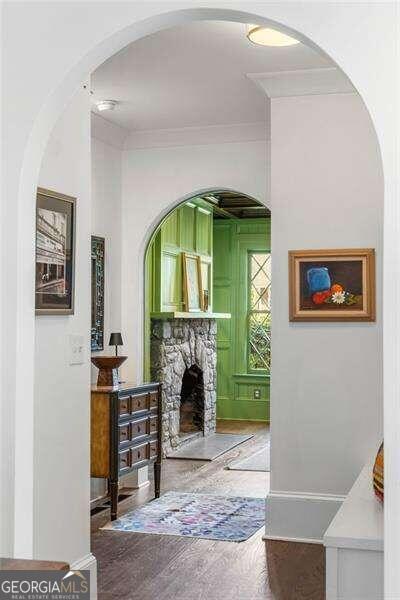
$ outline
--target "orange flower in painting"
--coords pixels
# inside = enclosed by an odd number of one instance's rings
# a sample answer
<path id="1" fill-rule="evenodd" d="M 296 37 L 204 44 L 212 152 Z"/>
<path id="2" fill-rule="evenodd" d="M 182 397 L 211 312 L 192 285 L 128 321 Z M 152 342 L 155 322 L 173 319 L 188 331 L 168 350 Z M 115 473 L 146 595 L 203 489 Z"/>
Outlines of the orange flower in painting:
<path id="1" fill-rule="evenodd" d="M 343 292 L 344 290 L 343 286 L 339 285 L 341 284 L 333 284 L 330 289 L 331 293 Z"/>

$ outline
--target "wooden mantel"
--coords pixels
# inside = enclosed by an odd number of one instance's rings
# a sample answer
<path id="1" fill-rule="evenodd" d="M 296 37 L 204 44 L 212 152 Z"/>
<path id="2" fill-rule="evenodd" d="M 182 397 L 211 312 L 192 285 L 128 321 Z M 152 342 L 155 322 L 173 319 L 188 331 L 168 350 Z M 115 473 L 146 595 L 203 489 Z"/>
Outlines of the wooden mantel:
<path id="1" fill-rule="evenodd" d="M 165 320 L 170 319 L 231 319 L 231 313 L 222 313 L 200 312 L 184 312 L 172 311 L 170 312 L 152 312 L 150 315 L 151 319 Z"/>

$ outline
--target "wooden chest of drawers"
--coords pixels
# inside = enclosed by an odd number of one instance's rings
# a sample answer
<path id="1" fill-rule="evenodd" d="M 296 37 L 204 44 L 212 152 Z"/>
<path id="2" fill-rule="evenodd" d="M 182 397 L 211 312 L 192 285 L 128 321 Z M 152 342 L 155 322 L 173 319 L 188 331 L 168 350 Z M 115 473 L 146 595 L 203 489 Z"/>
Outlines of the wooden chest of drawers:
<path id="1" fill-rule="evenodd" d="M 161 466 L 161 402 L 160 383 L 151 383 L 138 386 L 122 385 L 117 389 L 92 386 L 91 399 L 91 477 L 108 478 L 111 503 L 111 520 L 117 517 L 118 489 L 119 478 L 124 475 L 149 464 L 154 463 L 155 496 L 159 498 L 160 492 Z"/>

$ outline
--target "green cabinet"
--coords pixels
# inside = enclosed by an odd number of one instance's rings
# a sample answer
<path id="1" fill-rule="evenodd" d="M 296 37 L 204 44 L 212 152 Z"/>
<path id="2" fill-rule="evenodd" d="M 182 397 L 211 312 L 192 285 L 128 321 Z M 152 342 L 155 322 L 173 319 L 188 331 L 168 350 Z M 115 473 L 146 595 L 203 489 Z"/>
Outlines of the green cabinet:
<path id="1" fill-rule="evenodd" d="M 199 199 L 195 199 L 182 205 L 170 213 L 161 225 L 149 247 L 147 257 L 152 256 L 152 261 L 147 260 L 154 272 L 152 294 L 147 299 L 150 305 L 150 312 L 161 312 L 184 311 L 183 297 L 182 264 L 182 252 L 198 255 L 201 260 L 203 279 L 203 288 L 208 289 L 211 297 L 212 293 L 212 255 L 213 221 L 212 209 L 206 203 Z M 160 294 L 157 290 L 161 290 Z"/>
<path id="2" fill-rule="evenodd" d="M 200 256 L 202 274 L 203 288 L 209 290 L 209 306 L 212 311 L 213 284 L 213 214 L 211 206 L 200 198 L 195 198 L 179 206 L 166 217 L 155 233 L 147 248 L 145 263 L 145 370 L 145 377 L 149 377 L 150 314 L 154 312 L 179 312 L 184 310 L 183 293 L 183 279 L 182 256 L 183 252 Z"/>

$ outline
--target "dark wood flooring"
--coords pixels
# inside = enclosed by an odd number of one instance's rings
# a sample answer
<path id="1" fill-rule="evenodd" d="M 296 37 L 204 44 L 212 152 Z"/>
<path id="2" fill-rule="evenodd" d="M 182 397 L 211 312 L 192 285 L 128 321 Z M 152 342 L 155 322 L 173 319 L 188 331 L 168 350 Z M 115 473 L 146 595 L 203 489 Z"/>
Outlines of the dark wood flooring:
<path id="1" fill-rule="evenodd" d="M 262 540 L 263 530 L 241 543 L 225 542 L 179 537 L 106 531 L 99 530 L 110 518 L 106 511 L 92 516 L 92 551 L 98 561 L 98 596 L 100 600 L 324 600 L 324 549 L 317 545 Z M 218 431 L 226 433 L 254 433 L 254 437 L 212 462 L 166 459 L 163 464 L 162 490 L 210 492 L 220 494 L 264 497 L 269 489 L 269 473 L 242 471 L 231 471 L 223 468 L 230 462 L 264 446 L 269 434 L 268 429 L 263 424 L 224 421 L 218 424 Z M 152 486 L 136 490 L 118 506 L 120 514 L 153 498 Z"/>

